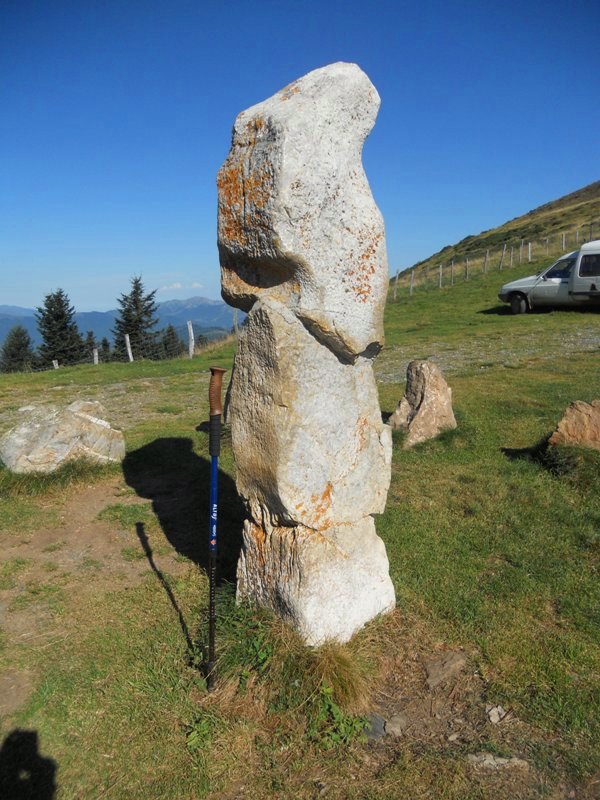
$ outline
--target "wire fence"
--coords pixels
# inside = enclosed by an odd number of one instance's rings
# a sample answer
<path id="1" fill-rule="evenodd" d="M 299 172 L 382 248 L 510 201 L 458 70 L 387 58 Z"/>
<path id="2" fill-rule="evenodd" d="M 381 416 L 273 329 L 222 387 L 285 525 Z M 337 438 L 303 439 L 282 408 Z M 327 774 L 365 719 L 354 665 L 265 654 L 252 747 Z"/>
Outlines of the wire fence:
<path id="1" fill-rule="evenodd" d="M 441 253 L 422 265 L 417 265 L 402 272 L 397 271 L 395 277 L 391 279 L 393 301 L 397 300 L 400 294 L 411 296 L 417 289 L 449 286 L 468 280 L 476 274 L 483 274 L 493 271 L 499 271 L 546 259 L 549 264 L 566 253 L 577 249 L 584 243 L 600 236 L 600 219 L 594 219 L 582 226 L 532 239 L 522 238 L 500 241 L 489 247 L 472 249 L 467 245 L 454 247 L 450 256 Z"/>
<path id="2" fill-rule="evenodd" d="M 84 339 L 79 343 L 68 346 L 58 344 L 55 352 L 42 345 L 39 349 L 20 363 L 16 362 L 8 367 L 0 362 L 0 374 L 8 374 L 16 372 L 40 372 L 69 366 L 84 365 L 94 365 L 98 366 L 118 362 L 135 362 L 145 360 L 157 361 L 179 359 L 191 359 L 221 345 L 237 334 L 224 331 L 222 336 L 213 336 L 209 338 L 203 333 L 204 329 L 189 321 L 183 326 L 175 326 L 141 336 L 126 334 L 119 340 L 109 343 L 107 339 L 91 343 Z"/>

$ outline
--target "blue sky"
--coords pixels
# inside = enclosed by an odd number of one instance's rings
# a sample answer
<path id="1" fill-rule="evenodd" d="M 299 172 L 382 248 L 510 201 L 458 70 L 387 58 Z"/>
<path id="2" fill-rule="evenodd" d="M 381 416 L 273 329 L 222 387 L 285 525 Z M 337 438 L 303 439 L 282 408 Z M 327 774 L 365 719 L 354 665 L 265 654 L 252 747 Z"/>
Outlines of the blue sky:
<path id="1" fill-rule="evenodd" d="M 0 304 L 39 305 L 47 292 L 62 287 L 79 310 L 115 308 L 115 297 L 128 289 L 131 275 L 142 274 L 146 288 L 157 288 L 159 300 L 196 295 L 219 297 L 219 275 L 216 242 L 216 173 L 228 151 L 235 115 L 312 69 L 340 60 L 357 62 L 367 73 L 383 98 L 380 116 L 364 150 L 364 163 L 376 201 L 385 216 L 390 269 L 403 268 L 466 235 L 484 230 L 600 178 L 600 46 L 600 4 L 595 0 L 496 2 L 357 2 L 353 0 L 222 2 L 177 0 L 1 0 L 0 11 Z"/>

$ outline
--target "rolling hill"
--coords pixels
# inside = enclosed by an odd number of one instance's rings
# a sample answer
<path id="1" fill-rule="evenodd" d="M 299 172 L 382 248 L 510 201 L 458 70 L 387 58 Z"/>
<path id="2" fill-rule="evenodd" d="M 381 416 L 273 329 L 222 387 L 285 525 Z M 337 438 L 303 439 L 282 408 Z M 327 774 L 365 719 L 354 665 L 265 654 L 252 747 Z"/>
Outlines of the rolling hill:
<path id="1" fill-rule="evenodd" d="M 475 235 L 470 235 L 455 244 L 446 247 L 424 260 L 403 271 L 404 278 L 413 270 L 418 274 L 437 266 L 442 262 L 447 263 L 453 260 L 460 262 L 467 258 L 481 258 L 488 249 L 498 251 L 506 244 L 518 247 L 522 241 L 527 242 L 543 243 L 548 252 L 560 241 L 563 233 L 567 235 L 567 245 L 569 241 L 575 246 L 575 231 L 579 231 L 578 242 L 600 237 L 600 181 L 596 181 L 576 191 L 544 204 L 494 228 Z M 550 241 L 549 247 L 545 246 L 547 236 Z"/>

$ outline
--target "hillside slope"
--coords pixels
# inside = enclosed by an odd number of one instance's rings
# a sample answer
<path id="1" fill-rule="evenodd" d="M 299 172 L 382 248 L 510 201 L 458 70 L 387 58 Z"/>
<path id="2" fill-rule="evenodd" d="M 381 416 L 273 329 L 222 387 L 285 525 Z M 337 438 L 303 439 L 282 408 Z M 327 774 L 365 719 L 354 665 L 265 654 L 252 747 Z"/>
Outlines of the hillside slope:
<path id="1" fill-rule="evenodd" d="M 405 271 L 404 275 L 414 270 L 418 273 L 423 272 L 443 262 L 463 260 L 467 257 L 479 257 L 488 249 L 500 249 L 506 243 L 509 248 L 512 243 L 516 249 L 522 241 L 540 243 L 547 247 L 546 236 L 550 239 L 549 250 L 555 250 L 563 233 L 567 234 L 567 244 L 570 238 L 574 247 L 575 230 L 579 229 L 578 242 L 600 237 L 600 181 L 596 181 L 576 191 L 545 204 L 492 229 L 466 237 L 457 243 L 446 247 Z"/>

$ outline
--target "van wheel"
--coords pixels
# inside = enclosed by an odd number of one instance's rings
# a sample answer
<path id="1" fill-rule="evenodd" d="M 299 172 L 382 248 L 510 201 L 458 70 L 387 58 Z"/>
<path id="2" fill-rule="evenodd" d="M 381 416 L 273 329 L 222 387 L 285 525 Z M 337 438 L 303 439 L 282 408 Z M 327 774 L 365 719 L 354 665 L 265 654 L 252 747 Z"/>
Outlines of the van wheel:
<path id="1" fill-rule="evenodd" d="M 527 312 L 527 303 L 525 297 L 521 294 L 515 293 L 510 296 L 510 306 L 512 314 L 521 314 Z"/>

